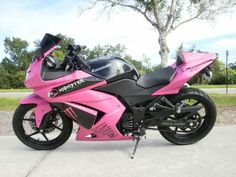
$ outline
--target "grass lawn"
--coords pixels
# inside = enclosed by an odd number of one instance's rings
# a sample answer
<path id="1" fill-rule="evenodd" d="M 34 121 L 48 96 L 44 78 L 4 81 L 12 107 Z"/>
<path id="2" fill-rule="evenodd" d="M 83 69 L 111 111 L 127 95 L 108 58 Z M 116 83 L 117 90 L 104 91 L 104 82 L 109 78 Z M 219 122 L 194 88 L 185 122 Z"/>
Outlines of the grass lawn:
<path id="1" fill-rule="evenodd" d="M 23 97 L 8 97 L 10 98 L 6 97 L 0 97 L 0 111 L 4 111 L 15 110 L 17 106 L 18 106 L 20 101 L 22 98 Z"/>
<path id="2" fill-rule="evenodd" d="M 33 91 L 30 89 L 25 88 L 21 89 L 0 89 L 0 92 L 29 92 Z"/>
<path id="3" fill-rule="evenodd" d="M 214 100 L 217 106 L 230 106 L 235 105 L 236 107 L 236 94 L 227 94 L 229 95 L 223 94 L 209 94 Z M 23 98 L 21 97 L 14 97 L 10 98 L 6 97 L 0 97 L 0 111 L 15 110 L 18 105 L 19 105 L 19 101 Z"/>
<path id="4" fill-rule="evenodd" d="M 230 106 L 235 105 L 236 107 L 236 94 L 227 94 L 229 95 L 223 94 L 217 94 L 211 93 L 213 94 L 209 94 L 214 100 L 217 106 Z"/>
<path id="5" fill-rule="evenodd" d="M 198 88 L 226 88 L 226 85 L 191 85 L 191 87 Z M 236 88 L 236 84 L 231 84 L 233 85 L 228 85 L 228 88 Z"/>

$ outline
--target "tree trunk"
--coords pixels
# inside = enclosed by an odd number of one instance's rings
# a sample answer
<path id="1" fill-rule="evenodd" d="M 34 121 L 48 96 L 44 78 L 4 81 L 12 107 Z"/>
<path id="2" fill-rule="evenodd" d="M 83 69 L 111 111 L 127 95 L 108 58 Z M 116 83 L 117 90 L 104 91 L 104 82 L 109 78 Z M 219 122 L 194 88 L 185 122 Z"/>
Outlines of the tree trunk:
<path id="1" fill-rule="evenodd" d="M 167 66 L 168 62 L 168 58 L 169 50 L 167 46 L 166 39 L 166 35 L 165 33 L 161 34 L 163 33 L 159 33 L 159 37 L 158 42 L 159 40 L 160 49 L 159 53 L 161 57 L 161 67 L 163 68 Z"/>

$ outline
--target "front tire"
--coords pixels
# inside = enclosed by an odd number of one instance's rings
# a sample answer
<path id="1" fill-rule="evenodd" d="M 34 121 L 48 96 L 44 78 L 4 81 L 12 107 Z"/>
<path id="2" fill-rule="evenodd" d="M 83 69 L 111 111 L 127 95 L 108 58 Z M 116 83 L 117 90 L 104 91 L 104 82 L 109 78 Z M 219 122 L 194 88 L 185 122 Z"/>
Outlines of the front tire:
<path id="1" fill-rule="evenodd" d="M 32 104 L 27 104 L 25 105 L 19 105 L 14 114 L 12 123 L 15 134 L 21 142 L 30 147 L 34 149 L 41 150 L 51 150 L 56 148 L 60 146 L 66 142 L 70 136 L 72 131 L 73 124 L 71 120 L 65 116 L 59 111 L 52 113 L 51 111 L 50 113 L 45 115 L 46 116 L 51 116 L 47 118 L 49 119 L 49 120 L 45 129 L 44 130 L 37 128 L 35 122 L 34 109 L 36 105 Z"/>
<path id="2" fill-rule="evenodd" d="M 201 120 L 196 128 L 198 128 L 194 131 L 190 131 L 192 130 L 184 131 L 183 132 L 184 128 L 177 128 L 177 130 L 170 127 L 159 127 L 160 131 L 160 134 L 168 141 L 178 145 L 183 145 L 192 144 L 202 139 L 203 138 L 210 132 L 214 125 L 216 120 L 217 113 L 215 104 L 213 100 L 203 91 L 198 89 L 192 88 L 185 88 L 181 90 L 179 94 L 169 99 L 171 100 L 171 101 L 174 105 L 178 103 L 183 102 L 183 100 L 195 100 L 200 104 L 201 103 L 205 112 L 205 115 L 201 117 L 200 113 L 198 113 L 192 118 L 197 118 Z M 183 116 L 177 114 L 174 118 Z"/>

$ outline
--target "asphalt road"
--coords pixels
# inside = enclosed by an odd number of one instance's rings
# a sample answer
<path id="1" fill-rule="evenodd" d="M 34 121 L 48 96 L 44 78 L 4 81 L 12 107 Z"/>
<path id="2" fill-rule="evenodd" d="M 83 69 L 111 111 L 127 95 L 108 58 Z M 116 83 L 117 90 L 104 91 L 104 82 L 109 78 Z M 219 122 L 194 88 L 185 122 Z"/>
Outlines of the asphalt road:
<path id="1" fill-rule="evenodd" d="M 225 94 L 226 93 L 226 89 L 224 88 L 213 88 L 209 89 L 201 89 L 207 92 L 208 93 L 214 93 Z M 228 93 L 231 93 L 235 94 L 236 92 L 236 88 L 229 88 L 228 91 Z"/>
<path id="2" fill-rule="evenodd" d="M 23 97 L 27 96 L 31 94 L 31 92 L 0 92 L 0 97 Z"/>
<path id="3" fill-rule="evenodd" d="M 38 151 L 30 149 L 22 144 L 13 136 L 4 136 L 0 137 L 0 176 L 5 177 L 52 177 L 56 176 L 63 177 L 88 177 L 92 176 L 101 177 L 161 177 L 197 177 L 201 176 L 214 177 L 220 177 L 224 176 L 231 177 L 236 177 L 236 141 L 235 137 L 236 133 L 236 126 L 223 126 L 221 127 L 215 127 L 211 133 L 203 140 L 193 145 L 182 146 L 172 145 L 165 140 L 156 132 L 151 132 L 146 140 L 141 140 L 135 159 L 131 160 L 130 157 L 134 144 L 132 141 L 108 142 L 77 142 L 73 140 L 75 135 L 72 135 L 71 139 L 63 146 L 53 151 Z"/>
<path id="4" fill-rule="evenodd" d="M 32 93 L 30 92 L 6 92 L 8 93 L 4 92 L 0 92 L 0 97 L 24 97 L 30 94 Z M 222 94 L 226 93 L 225 88 L 214 88 L 210 89 L 201 89 L 207 92 L 208 93 L 218 93 Z M 236 95 L 236 88 L 229 88 L 229 92 L 227 93 L 235 93 Z"/>

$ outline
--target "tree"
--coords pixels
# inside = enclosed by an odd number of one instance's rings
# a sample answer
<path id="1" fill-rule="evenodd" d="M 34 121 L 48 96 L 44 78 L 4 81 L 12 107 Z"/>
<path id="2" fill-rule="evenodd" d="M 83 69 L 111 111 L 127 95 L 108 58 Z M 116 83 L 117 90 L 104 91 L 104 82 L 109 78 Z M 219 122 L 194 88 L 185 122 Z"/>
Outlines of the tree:
<path id="1" fill-rule="evenodd" d="M 69 44 L 75 44 L 75 40 L 72 38 L 65 35 L 59 34 L 56 36 L 62 39 L 60 43 L 60 47 L 62 48 L 58 49 L 63 52 L 65 55 L 67 53 L 67 49 Z"/>
<path id="2" fill-rule="evenodd" d="M 87 9 L 93 8 L 97 3 L 101 3 L 104 7 L 103 11 L 108 10 L 109 14 L 113 8 L 118 7 L 122 7 L 131 9 L 140 14 L 157 30 L 159 35 L 158 40 L 160 49 L 159 53 L 161 57 L 161 66 L 164 67 L 168 64 L 168 56 L 169 50 L 167 44 L 167 37 L 171 32 L 179 27 L 184 24 L 196 19 L 205 20 L 212 20 L 219 14 L 227 12 L 232 9 L 236 6 L 235 0 L 93 0 L 93 5 Z"/>
<path id="3" fill-rule="evenodd" d="M 94 48 L 90 49 L 88 48 L 82 51 L 82 53 L 86 56 L 88 60 L 90 59 L 97 58 L 103 56 L 107 56 L 112 55 L 116 56 L 125 57 L 127 48 L 124 45 L 118 44 L 114 46 L 113 46 L 109 44 L 103 46 L 99 45 L 96 45 Z"/>
<path id="4" fill-rule="evenodd" d="M 1 61 L 0 67 L 1 87 L 4 88 L 16 88 L 23 87 L 23 81 L 25 77 L 25 72 L 27 68 L 28 67 L 33 55 L 33 52 L 28 52 L 27 50 L 28 44 L 29 46 L 28 42 L 19 38 L 15 38 L 15 37 L 11 38 L 7 37 L 4 41 L 5 51 L 8 56 L 3 58 L 2 63 Z"/>
<path id="5" fill-rule="evenodd" d="M 218 59 L 213 63 L 212 68 L 212 72 L 213 74 L 212 79 L 210 83 L 213 84 L 225 84 L 226 79 L 225 76 L 225 64 L 221 61 Z"/>
<path id="6" fill-rule="evenodd" d="M 16 37 L 11 38 L 7 37 L 4 41 L 5 51 L 9 56 L 9 58 L 6 57 L 4 60 L 11 60 L 9 61 L 5 61 L 9 63 L 12 62 L 16 67 L 20 68 L 24 67 L 24 62 L 26 62 L 21 59 L 23 58 L 27 58 L 27 52 L 28 42 L 19 38 L 14 38 Z"/>
<path id="7" fill-rule="evenodd" d="M 93 48 L 91 49 L 88 48 L 84 50 L 82 50 L 82 54 L 86 56 L 87 60 L 105 56 L 109 56 L 113 55 L 114 56 L 118 56 L 123 58 L 132 64 L 133 64 L 140 74 L 145 74 L 150 72 L 159 68 L 158 66 L 151 66 L 150 61 L 150 59 L 145 56 L 143 58 L 141 61 L 138 61 L 134 59 L 129 55 L 126 52 L 127 48 L 124 45 L 118 44 L 114 46 L 113 46 L 109 44 L 103 46 L 99 45 L 97 45 Z"/>
<path id="8" fill-rule="evenodd" d="M 60 39 L 61 37 L 60 48 L 56 49 L 53 53 L 53 56 L 60 59 L 61 60 L 63 60 L 68 51 L 67 50 L 69 44 L 75 44 L 75 40 L 72 38 L 65 35 L 59 34 L 57 35 Z"/>
<path id="9" fill-rule="evenodd" d="M 232 63 L 230 63 L 229 66 L 230 69 L 235 70 L 236 70 L 236 62 Z"/>

